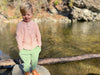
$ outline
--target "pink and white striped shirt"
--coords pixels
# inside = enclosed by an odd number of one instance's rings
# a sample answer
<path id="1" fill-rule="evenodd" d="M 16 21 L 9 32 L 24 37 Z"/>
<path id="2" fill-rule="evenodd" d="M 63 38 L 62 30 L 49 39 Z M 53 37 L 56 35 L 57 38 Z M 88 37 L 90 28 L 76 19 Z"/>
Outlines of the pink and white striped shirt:
<path id="1" fill-rule="evenodd" d="M 26 49 L 27 50 L 31 50 L 35 48 L 37 46 L 41 47 L 41 36 L 38 25 L 37 26 L 37 22 L 36 24 L 35 22 L 31 20 L 32 21 L 28 22 L 21 21 L 17 24 L 16 37 L 16 38 L 18 45 L 19 50 Z"/>

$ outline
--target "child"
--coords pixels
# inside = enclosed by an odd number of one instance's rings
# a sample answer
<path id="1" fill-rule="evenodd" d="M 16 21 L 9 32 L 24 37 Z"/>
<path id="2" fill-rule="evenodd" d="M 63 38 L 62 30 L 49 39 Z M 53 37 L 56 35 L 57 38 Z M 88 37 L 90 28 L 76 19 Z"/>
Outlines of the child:
<path id="1" fill-rule="evenodd" d="M 17 26 L 16 34 L 16 38 L 18 45 L 19 51 L 19 55 L 24 62 L 24 65 L 23 70 L 25 71 L 25 75 L 30 75 L 30 63 L 31 61 L 32 69 L 32 74 L 35 75 L 39 75 L 37 71 L 36 70 L 37 65 L 38 61 L 38 57 L 41 50 L 41 36 L 37 23 L 36 24 L 33 20 L 32 22 L 33 10 L 32 5 L 29 3 L 25 3 L 20 6 L 20 11 L 22 15 L 23 20 L 18 23 Z"/>

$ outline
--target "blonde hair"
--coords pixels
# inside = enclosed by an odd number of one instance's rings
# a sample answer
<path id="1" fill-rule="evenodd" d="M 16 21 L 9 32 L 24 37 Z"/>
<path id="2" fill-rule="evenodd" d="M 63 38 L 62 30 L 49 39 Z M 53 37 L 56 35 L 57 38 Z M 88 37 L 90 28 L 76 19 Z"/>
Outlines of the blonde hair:
<path id="1" fill-rule="evenodd" d="M 20 10 L 21 14 L 26 14 L 27 11 L 31 9 L 32 14 L 33 13 L 33 9 L 31 4 L 29 3 L 24 3 L 20 6 Z"/>

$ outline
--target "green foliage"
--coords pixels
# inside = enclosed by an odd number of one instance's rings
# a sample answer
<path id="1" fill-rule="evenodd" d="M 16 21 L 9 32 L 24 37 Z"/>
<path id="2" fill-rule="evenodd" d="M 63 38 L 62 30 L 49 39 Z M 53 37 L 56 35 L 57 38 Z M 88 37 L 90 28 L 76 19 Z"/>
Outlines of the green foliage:
<path id="1" fill-rule="evenodd" d="M 7 0 L 0 0 L 0 12 L 5 11 L 7 7 L 7 2 L 8 4 Z"/>
<path id="2" fill-rule="evenodd" d="M 55 1 L 55 5 L 58 5 L 59 3 L 59 1 L 57 0 Z"/>
<path id="3" fill-rule="evenodd" d="M 69 2 L 69 6 L 72 7 L 73 7 L 73 4 L 74 0 L 70 0 Z"/>
<path id="4" fill-rule="evenodd" d="M 58 5 L 61 0 L 55 0 L 54 4 L 57 5 Z"/>

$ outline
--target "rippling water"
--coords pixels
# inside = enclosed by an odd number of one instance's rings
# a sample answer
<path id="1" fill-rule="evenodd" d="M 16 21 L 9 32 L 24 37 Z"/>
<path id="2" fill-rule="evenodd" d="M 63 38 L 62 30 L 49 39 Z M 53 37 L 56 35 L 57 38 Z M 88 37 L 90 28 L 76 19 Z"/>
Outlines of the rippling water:
<path id="1" fill-rule="evenodd" d="M 42 40 L 42 50 L 40 54 L 40 58 L 57 57 L 62 57 L 73 56 L 85 54 L 96 53 L 100 53 L 100 22 L 82 22 L 84 23 L 77 22 L 79 23 L 69 24 L 51 23 L 46 24 L 44 23 L 39 24 L 40 32 L 41 30 Z M 81 61 L 74 62 L 70 62 L 63 64 L 45 65 L 44 66 L 48 68 L 51 73 L 51 75 L 91 75 L 100 74 L 100 60 L 99 58 L 97 59 L 93 59 Z M 5 26 L 2 26 L 0 29 L 0 50 L 5 54 L 9 56 L 11 57 L 9 58 L 13 58 L 15 59 L 19 58 L 18 54 L 18 50 L 17 45 L 15 38 L 16 24 L 5 24 Z"/>

